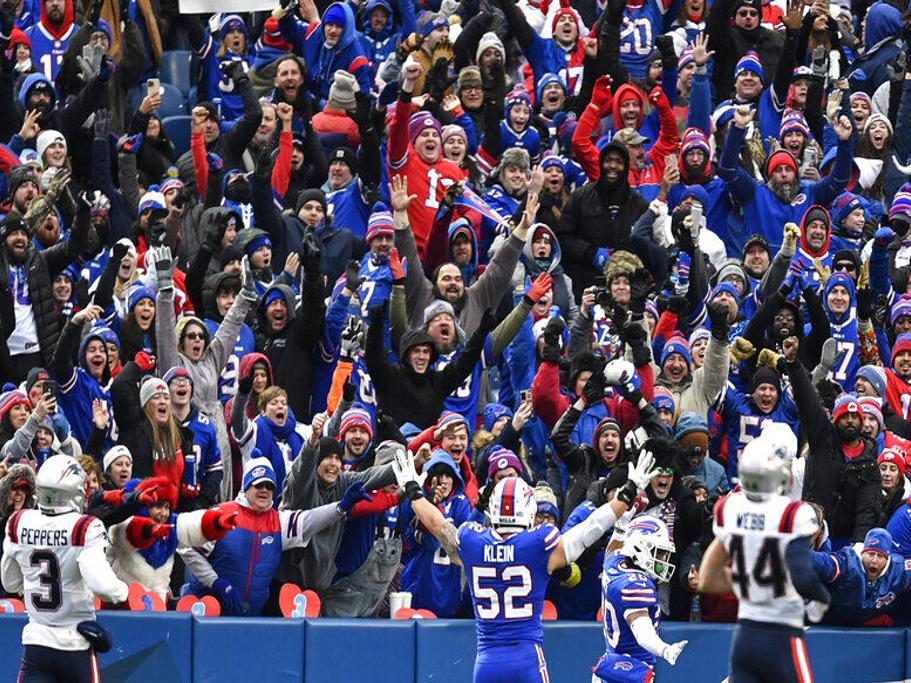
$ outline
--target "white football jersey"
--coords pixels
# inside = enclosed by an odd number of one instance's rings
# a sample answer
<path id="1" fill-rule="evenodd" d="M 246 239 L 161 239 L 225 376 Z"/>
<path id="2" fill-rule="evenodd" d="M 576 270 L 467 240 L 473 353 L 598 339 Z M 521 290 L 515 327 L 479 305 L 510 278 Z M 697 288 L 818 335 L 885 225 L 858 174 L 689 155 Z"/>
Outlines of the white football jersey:
<path id="1" fill-rule="evenodd" d="M 98 518 L 74 512 L 53 516 L 32 509 L 19 511 L 10 517 L 3 546 L 2 581 L 6 591 L 23 593 L 29 620 L 23 631 L 22 642 L 64 650 L 82 650 L 88 648 L 88 643 L 75 629 L 79 622 L 95 619 L 94 594 L 109 602 L 121 602 L 127 599 L 128 587 L 115 576 L 105 556 L 108 540 L 105 528 Z"/>
<path id="2" fill-rule="evenodd" d="M 801 629 L 804 623 L 804 601 L 792 583 L 785 555 L 787 545 L 796 538 L 811 536 L 819 529 L 815 512 L 808 504 L 778 494 L 763 502 L 750 501 L 743 492 L 738 490 L 721 499 L 714 509 L 714 533 L 730 555 L 732 567 L 733 589 L 740 602 L 738 617 L 759 622 L 784 624 Z"/>

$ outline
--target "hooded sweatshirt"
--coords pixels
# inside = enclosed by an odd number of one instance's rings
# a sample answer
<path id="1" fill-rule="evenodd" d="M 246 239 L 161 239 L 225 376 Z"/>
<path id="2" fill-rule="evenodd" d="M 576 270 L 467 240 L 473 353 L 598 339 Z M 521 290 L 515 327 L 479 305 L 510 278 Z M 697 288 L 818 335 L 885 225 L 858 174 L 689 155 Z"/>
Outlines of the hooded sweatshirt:
<path id="1" fill-rule="evenodd" d="M 59 72 L 61 63 L 69 42 L 77 28 L 74 22 L 74 8 L 72 0 L 66 0 L 63 19 L 59 26 L 54 26 L 47 15 L 45 2 L 40 2 L 40 18 L 39 22 L 25 31 L 31 43 L 32 62 L 39 66 L 46 77 L 52 80 L 56 78 Z"/>

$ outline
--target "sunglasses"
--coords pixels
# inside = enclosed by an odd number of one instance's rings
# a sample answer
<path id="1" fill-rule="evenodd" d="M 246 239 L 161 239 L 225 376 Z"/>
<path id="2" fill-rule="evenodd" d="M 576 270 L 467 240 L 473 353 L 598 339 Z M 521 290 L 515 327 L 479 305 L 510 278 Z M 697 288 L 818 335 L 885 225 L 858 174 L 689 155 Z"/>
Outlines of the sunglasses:
<path id="1" fill-rule="evenodd" d="M 257 489 L 262 489 L 264 488 L 273 491 L 275 488 L 274 484 L 268 481 L 264 481 L 262 482 L 258 482 L 252 486 Z"/>
<path id="2" fill-rule="evenodd" d="M 184 338 L 191 340 L 205 340 L 205 335 L 200 332 L 189 332 L 184 335 Z"/>
<path id="3" fill-rule="evenodd" d="M 834 270 L 837 272 L 842 271 L 853 272 L 857 269 L 853 262 L 841 262 L 834 265 Z"/>
<path id="4" fill-rule="evenodd" d="M 664 468 L 659 467 L 655 468 L 654 473 L 658 475 L 673 475 L 674 471 L 672 467 L 666 467 Z"/>

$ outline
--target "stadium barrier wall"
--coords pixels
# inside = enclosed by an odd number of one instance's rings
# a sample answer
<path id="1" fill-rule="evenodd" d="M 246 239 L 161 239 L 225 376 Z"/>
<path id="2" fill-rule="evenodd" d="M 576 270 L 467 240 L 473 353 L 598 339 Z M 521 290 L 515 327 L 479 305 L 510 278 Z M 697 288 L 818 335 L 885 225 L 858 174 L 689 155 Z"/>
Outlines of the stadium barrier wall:
<path id="1" fill-rule="evenodd" d="M 104 683 L 204 683 L 243 681 L 258 683 L 334 683 L 338 681 L 373 680 L 394 683 L 457 683 L 471 681 L 475 650 L 474 622 L 467 620 L 391 621 L 387 620 L 196 618 L 187 613 L 144 614 L 124 612 L 102 612 L 100 618 L 112 632 L 115 648 L 100 657 Z M 830 683 L 893 683 L 911 680 L 911 631 L 904 629 L 853 629 L 811 628 L 806 638 L 815 680 Z M 656 681 L 694 681 L 716 683 L 725 679 L 732 627 L 728 625 L 667 623 L 660 630 L 666 641 L 690 640 L 675 668 L 659 662 Z M 589 682 L 592 668 L 604 645 L 599 624 L 575 622 L 550 622 L 545 624 L 545 650 L 551 682 Z M 0 661 L 0 681 L 15 681 L 21 652 L 21 630 L 26 622 L 26 615 L 0 615 L 0 641 L 3 645 Z M 787 657 L 791 653 L 768 653 L 772 656 Z"/>

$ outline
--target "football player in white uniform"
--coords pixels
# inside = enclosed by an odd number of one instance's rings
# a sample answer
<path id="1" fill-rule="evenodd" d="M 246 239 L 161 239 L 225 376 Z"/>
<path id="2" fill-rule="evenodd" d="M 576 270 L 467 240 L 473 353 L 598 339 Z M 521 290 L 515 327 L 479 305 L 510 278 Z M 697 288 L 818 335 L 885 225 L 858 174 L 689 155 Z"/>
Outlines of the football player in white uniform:
<path id="1" fill-rule="evenodd" d="M 86 488 L 86 474 L 76 460 L 66 455 L 55 455 L 43 464 L 36 476 L 37 509 L 22 509 L 8 519 L 0 572 L 4 589 L 11 593 L 22 593 L 29 618 L 22 635 L 24 650 L 18 681 L 22 683 L 36 682 L 97 683 L 100 679 L 96 650 L 102 652 L 110 648 L 110 639 L 105 629 L 95 620 L 94 595 L 109 603 L 120 603 L 128 598 L 128 586 L 115 575 L 106 557 L 108 539 L 105 527 L 97 518 L 82 513 Z M 178 544 L 201 544 L 211 536 L 220 536 L 230 530 L 231 521 L 215 509 L 179 515 L 177 525 Z M 149 538 L 170 531 L 170 525 L 157 525 L 149 518 L 141 534 Z"/>
<path id="2" fill-rule="evenodd" d="M 700 569 L 699 591 L 709 593 L 734 592 L 739 600 L 738 619 L 731 645 L 730 683 L 773 681 L 777 683 L 810 683 L 812 674 L 803 635 L 804 613 L 813 621 L 821 619 L 830 600 L 829 592 L 813 570 L 811 557 L 812 539 L 818 528 L 817 518 L 810 505 L 783 495 L 791 486 L 789 443 L 776 438 L 773 430 L 746 444 L 739 465 L 740 489 L 719 500 L 714 509 L 714 540 L 707 550 Z"/>

